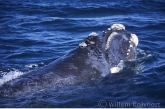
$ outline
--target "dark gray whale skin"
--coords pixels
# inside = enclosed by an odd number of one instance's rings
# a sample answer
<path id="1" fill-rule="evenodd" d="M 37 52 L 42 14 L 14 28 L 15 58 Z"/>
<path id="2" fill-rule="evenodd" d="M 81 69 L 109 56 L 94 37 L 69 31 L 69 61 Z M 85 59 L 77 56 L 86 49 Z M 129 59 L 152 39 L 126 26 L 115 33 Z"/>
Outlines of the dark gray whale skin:
<path id="1" fill-rule="evenodd" d="M 99 35 L 95 34 L 97 33 L 92 33 L 79 44 L 79 46 L 67 54 L 56 60 L 44 67 L 38 70 L 27 73 L 13 80 L 11 80 L 3 84 L 0 88 L 0 96 L 10 96 L 26 94 L 33 92 L 40 91 L 44 89 L 50 88 L 58 86 L 75 84 L 89 81 L 106 76 L 106 75 L 111 74 L 111 70 L 110 69 L 117 66 L 120 62 L 122 60 L 126 61 L 131 59 L 135 59 L 136 57 L 136 49 L 135 51 L 136 46 L 131 40 L 131 34 L 125 30 L 123 29 L 110 29 L 110 28 Z"/>

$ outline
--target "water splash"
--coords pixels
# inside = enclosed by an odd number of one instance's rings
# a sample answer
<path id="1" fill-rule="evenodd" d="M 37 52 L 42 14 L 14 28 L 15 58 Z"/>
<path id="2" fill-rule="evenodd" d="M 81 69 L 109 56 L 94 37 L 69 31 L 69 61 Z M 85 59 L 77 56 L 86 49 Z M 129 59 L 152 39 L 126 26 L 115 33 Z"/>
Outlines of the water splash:
<path id="1" fill-rule="evenodd" d="M 24 73 L 14 68 L 10 68 L 12 69 L 8 69 L 8 71 L 0 71 L 1 75 L 0 82 L 0 86 L 5 83 L 18 77 L 24 74 Z"/>

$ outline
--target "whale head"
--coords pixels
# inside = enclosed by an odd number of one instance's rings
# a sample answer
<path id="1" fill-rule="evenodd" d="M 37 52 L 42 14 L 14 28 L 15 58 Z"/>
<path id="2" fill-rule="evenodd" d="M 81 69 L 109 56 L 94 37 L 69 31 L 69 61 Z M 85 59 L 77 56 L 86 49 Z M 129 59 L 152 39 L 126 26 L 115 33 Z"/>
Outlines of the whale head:
<path id="1" fill-rule="evenodd" d="M 129 60 L 137 58 L 136 57 L 136 48 L 138 44 L 138 37 L 134 34 L 132 34 L 128 32 L 125 30 L 125 26 L 121 24 L 113 24 L 107 31 L 103 32 L 102 36 L 106 38 L 103 38 L 103 47 L 105 51 L 104 51 L 106 55 L 106 56 L 111 64 L 112 66 L 117 64 L 122 60 L 127 60 L 125 61 Z"/>
<path id="2" fill-rule="evenodd" d="M 102 63 L 103 61 L 107 61 L 103 63 L 107 63 L 111 73 L 116 72 L 113 70 L 118 70 L 117 67 L 121 61 L 128 61 L 136 58 L 136 48 L 138 44 L 138 37 L 134 34 L 132 34 L 125 30 L 125 26 L 121 24 L 114 24 L 105 31 L 98 35 L 97 33 L 93 32 L 85 39 L 78 46 L 84 49 L 88 49 L 91 54 L 92 51 L 93 56 L 99 57 L 98 58 L 102 57 L 102 61 L 98 61 L 98 64 L 99 62 Z M 92 55 L 90 55 L 91 56 L 92 58 Z M 97 65 L 99 66 L 99 64 Z M 96 65 L 96 62 L 95 63 Z"/>

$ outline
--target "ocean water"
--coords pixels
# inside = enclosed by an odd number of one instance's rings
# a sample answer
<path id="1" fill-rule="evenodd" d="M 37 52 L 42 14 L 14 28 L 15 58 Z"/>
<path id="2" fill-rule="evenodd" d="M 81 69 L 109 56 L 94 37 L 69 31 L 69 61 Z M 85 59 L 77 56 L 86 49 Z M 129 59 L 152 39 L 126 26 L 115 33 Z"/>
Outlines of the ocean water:
<path id="1" fill-rule="evenodd" d="M 108 28 L 114 23 L 122 23 L 128 31 L 137 35 L 139 39 L 137 65 L 136 73 L 126 70 L 120 73 L 110 76 L 84 83 L 58 87 L 39 92 L 35 92 L 28 95 L 13 96 L 7 97 L 0 97 L 0 107 L 165 107 L 165 30 L 165 0 L 113 0 L 109 1 L 105 0 L 93 0 L 89 1 L 75 0 L 62 0 L 23 0 L 0 0 L 0 85 L 27 72 L 42 67 L 55 60 L 77 47 L 80 42 L 87 37 L 89 33 L 94 32 L 100 33 Z"/>

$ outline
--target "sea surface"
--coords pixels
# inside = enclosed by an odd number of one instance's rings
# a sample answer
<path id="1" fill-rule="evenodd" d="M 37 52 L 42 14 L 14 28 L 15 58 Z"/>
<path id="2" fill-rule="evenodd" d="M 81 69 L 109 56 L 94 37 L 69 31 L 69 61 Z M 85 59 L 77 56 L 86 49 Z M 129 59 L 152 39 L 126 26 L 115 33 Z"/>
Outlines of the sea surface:
<path id="1" fill-rule="evenodd" d="M 98 34 L 109 27 L 114 23 L 121 23 L 126 26 L 126 30 L 137 35 L 139 39 L 138 52 L 138 56 L 136 68 L 136 73 L 132 73 L 127 70 L 114 75 L 115 76 L 108 76 L 92 81 L 84 83 L 58 87 L 41 92 L 35 92 L 28 95 L 13 96 L 7 97 L 0 97 L 0 107 L 80 107 L 165 107 L 165 0 L 92 0 L 88 1 L 78 0 L 0 0 L 0 83 L 1 85 L 8 81 L 13 79 L 29 71 L 37 69 L 46 65 L 64 55 L 78 46 L 78 44 L 92 32 L 97 32 Z"/>

